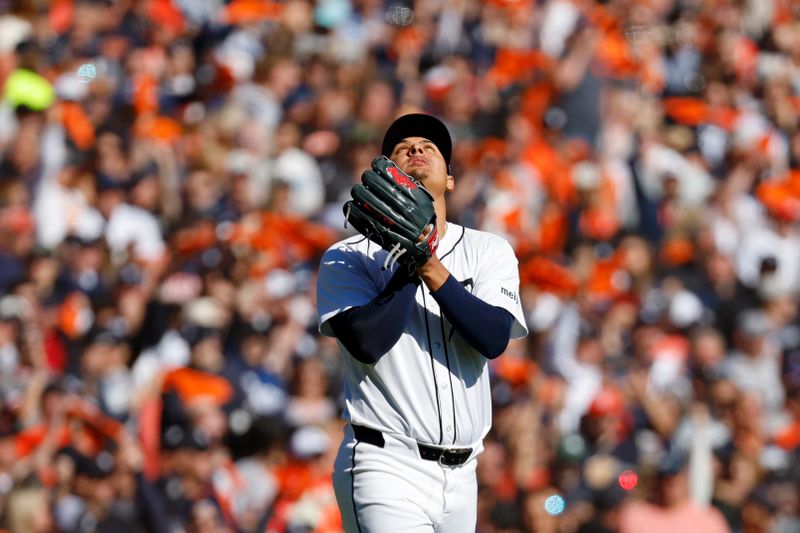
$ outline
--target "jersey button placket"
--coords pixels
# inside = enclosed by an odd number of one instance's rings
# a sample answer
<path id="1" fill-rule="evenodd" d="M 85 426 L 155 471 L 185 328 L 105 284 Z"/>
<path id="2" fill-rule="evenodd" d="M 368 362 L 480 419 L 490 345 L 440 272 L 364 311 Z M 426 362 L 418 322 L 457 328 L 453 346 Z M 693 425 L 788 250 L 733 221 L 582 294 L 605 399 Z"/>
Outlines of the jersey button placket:
<path id="1" fill-rule="evenodd" d="M 443 440 L 442 444 L 449 444 L 452 442 L 453 434 L 452 419 L 453 421 L 453 408 L 451 398 L 449 391 L 449 375 L 444 372 L 437 375 L 440 392 L 441 410 L 443 436 Z"/>

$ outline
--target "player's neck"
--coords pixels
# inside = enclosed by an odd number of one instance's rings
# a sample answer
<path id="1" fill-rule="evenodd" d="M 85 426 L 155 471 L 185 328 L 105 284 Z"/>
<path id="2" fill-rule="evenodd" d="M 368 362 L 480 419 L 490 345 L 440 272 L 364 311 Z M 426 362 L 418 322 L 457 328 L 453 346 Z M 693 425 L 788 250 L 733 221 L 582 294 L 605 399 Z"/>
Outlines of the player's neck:
<path id="1" fill-rule="evenodd" d="M 437 221 L 437 229 L 440 241 L 444 236 L 447 230 L 446 210 L 446 206 L 443 201 L 434 203 L 434 208 L 436 213 Z"/>

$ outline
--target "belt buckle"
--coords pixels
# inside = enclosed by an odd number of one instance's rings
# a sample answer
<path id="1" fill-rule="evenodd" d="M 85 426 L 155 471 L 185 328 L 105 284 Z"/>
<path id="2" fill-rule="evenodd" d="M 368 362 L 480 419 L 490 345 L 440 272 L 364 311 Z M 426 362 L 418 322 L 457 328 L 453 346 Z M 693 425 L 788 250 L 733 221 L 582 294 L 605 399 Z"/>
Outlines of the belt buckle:
<path id="1" fill-rule="evenodd" d="M 458 466 L 463 464 L 470 453 L 466 449 L 450 448 L 446 448 L 441 450 L 438 460 L 439 464 L 446 466 Z M 451 459 L 447 458 L 451 457 Z"/>
<path id="2" fill-rule="evenodd" d="M 437 461 L 440 465 L 447 466 L 451 466 L 445 461 L 447 457 L 447 449 L 441 449 L 439 452 L 439 456 L 438 456 Z"/>

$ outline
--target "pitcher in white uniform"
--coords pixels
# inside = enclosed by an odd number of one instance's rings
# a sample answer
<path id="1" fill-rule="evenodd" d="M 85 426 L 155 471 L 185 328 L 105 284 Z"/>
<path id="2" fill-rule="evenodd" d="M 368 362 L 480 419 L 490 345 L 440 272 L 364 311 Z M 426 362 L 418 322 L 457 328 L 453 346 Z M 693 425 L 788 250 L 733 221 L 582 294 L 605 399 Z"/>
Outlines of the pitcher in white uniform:
<path id="1" fill-rule="evenodd" d="M 382 150 L 402 171 L 420 181 L 433 196 L 440 244 L 432 258 L 413 272 L 399 266 L 387 270 L 387 252 L 364 236 L 351 237 L 332 246 L 321 259 L 317 297 L 321 333 L 338 339 L 344 363 L 345 419 L 348 423 L 335 465 L 334 487 L 344 526 L 349 533 L 436 532 L 462 533 L 475 530 L 477 499 L 476 463 L 492 421 L 488 360 L 502 354 L 510 339 L 528 335 L 519 296 L 519 264 L 509 243 L 498 236 L 447 222 L 445 195 L 456 186 L 449 169 L 453 141 L 444 123 L 429 114 L 410 114 L 398 118 L 385 133 Z"/>

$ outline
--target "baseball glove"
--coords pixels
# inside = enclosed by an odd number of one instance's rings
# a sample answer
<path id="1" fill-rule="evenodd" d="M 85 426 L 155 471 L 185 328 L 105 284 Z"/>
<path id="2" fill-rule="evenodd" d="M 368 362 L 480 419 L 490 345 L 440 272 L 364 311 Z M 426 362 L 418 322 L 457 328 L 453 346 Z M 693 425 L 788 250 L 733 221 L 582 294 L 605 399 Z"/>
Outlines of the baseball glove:
<path id="1" fill-rule="evenodd" d="M 343 209 L 347 221 L 360 233 L 376 243 L 389 252 L 383 268 L 393 268 L 397 262 L 415 268 L 427 262 L 436 250 L 439 241 L 436 226 L 436 217 L 432 195 L 416 180 L 404 173 L 387 157 L 382 156 L 372 160 L 371 169 L 362 174 L 361 183 L 354 186 L 351 191 L 352 200 L 346 202 Z"/>

